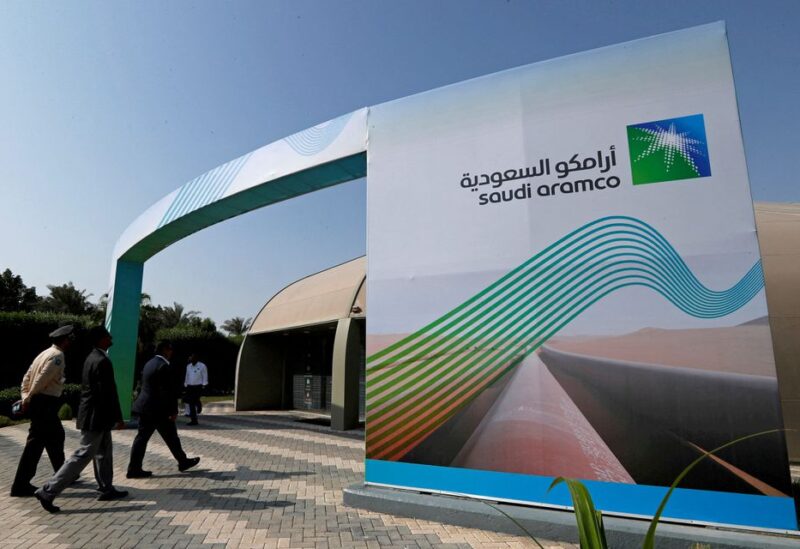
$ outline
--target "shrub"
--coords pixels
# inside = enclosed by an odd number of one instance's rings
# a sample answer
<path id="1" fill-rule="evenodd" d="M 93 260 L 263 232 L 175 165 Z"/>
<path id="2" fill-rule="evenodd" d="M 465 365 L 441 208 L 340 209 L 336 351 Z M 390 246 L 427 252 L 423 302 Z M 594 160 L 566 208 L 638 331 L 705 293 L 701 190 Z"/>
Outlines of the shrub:
<path id="1" fill-rule="evenodd" d="M 20 390 L 19 387 L 10 387 L 0 391 L 0 416 L 6 416 L 10 417 L 12 404 L 21 398 Z"/>
<path id="2" fill-rule="evenodd" d="M 73 411 L 70 405 L 65 403 L 61 407 L 58 412 L 58 418 L 61 420 L 69 420 L 73 419 Z"/>
<path id="3" fill-rule="evenodd" d="M 79 384 L 65 384 L 63 393 L 62 394 L 62 399 L 66 405 L 69 405 L 72 410 L 78 410 L 80 402 L 81 388 L 82 386 Z"/>
<path id="4" fill-rule="evenodd" d="M 31 421 L 27 419 L 16 420 L 5 416 L 0 415 L 0 428 L 3 427 L 18 425 L 22 424 L 26 424 Z"/>

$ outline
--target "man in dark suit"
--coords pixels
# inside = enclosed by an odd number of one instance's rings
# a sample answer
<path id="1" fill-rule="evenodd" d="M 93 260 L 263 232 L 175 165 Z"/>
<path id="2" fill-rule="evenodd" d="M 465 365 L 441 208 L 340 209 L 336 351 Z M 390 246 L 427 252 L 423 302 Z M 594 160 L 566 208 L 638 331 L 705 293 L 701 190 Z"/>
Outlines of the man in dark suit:
<path id="1" fill-rule="evenodd" d="M 143 469 L 143 461 L 148 442 L 154 431 L 158 431 L 174 457 L 177 461 L 179 470 L 183 472 L 199 463 L 200 457 L 188 458 L 182 448 L 175 423 L 178 412 L 178 395 L 179 391 L 178 380 L 170 365 L 173 349 L 170 341 L 163 341 L 157 344 L 156 356 L 145 364 L 142 374 L 141 391 L 133 405 L 132 412 L 139 417 L 139 428 L 131 449 L 131 454 L 127 474 L 127 478 L 146 478 L 152 476 L 152 472 Z"/>
<path id="2" fill-rule="evenodd" d="M 34 495 L 45 509 L 52 513 L 59 511 L 59 507 L 53 505 L 53 500 L 70 484 L 74 481 L 89 462 L 93 461 L 95 477 L 98 483 L 100 494 L 97 499 L 101 501 L 115 500 L 127 496 L 129 492 L 116 490 L 113 485 L 112 439 L 110 430 L 124 428 L 112 364 L 107 354 L 107 349 L 112 345 L 112 337 L 104 326 L 96 326 L 89 331 L 94 348 L 85 361 L 82 376 L 82 390 L 77 425 L 81 432 L 81 437 L 78 449 Z"/>

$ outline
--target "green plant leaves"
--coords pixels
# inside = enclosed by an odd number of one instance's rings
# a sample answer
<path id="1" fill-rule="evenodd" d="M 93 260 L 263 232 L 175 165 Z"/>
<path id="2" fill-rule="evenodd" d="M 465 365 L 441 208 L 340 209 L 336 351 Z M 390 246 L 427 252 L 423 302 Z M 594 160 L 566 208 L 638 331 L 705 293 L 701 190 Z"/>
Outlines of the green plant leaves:
<path id="1" fill-rule="evenodd" d="M 759 437 L 764 435 L 777 433 L 782 431 L 779 429 L 764 431 L 741 437 L 720 446 L 701 455 L 685 468 L 675 479 L 659 505 L 658 509 L 652 520 L 644 541 L 643 549 L 655 549 L 655 532 L 661 516 L 674 490 L 678 485 L 689 473 L 693 468 L 709 456 L 715 454 L 724 449 L 749 439 Z"/>
<path id="2" fill-rule="evenodd" d="M 565 483 L 570 492 L 579 533 L 579 540 L 581 549 L 608 549 L 602 514 L 595 507 L 589 492 L 585 485 L 578 480 L 564 477 L 557 477 L 550 485 L 548 492 L 561 483 Z M 781 433 L 783 429 L 773 429 L 741 437 L 704 453 L 685 468 L 674 480 L 661 502 L 651 522 L 643 544 L 643 549 L 655 549 L 655 532 L 660 519 L 669 499 L 677 486 L 698 464 L 708 457 L 722 450 L 746 440 L 770 434 Z M 488 504 L 507 517 L 524 531 L 541 547 L 537 539 L 519 523 L 499 508 Z M 700 544 L 694 544 L 697 548 L 701 549 L 708 546 Z"/>
<path id="3" fill-rule="evenodd" d="M 596 510 L 592 499 L 587 489 L 580 481 L 562 477 L 557 477 L 548 488 L 548 492 L 562 482 L 566 483 L 571 495 L 578 528 L 581 549 L 608 549 L 601 512 Z"/>

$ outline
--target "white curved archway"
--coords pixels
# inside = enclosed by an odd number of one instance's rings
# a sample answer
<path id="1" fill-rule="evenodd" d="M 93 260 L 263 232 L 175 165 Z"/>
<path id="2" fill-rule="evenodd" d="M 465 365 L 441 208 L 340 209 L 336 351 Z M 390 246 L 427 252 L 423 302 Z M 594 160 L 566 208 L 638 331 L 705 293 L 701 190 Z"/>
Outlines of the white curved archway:
<path id="1" fill-rule="evenodd" d="M 115 335 L 115 345 L 110 349 L 118 384 L 124 388 L 132 388 L 144 262 L 157 253 L 177 241 L 202 229 L 244 213 L 304 194 L 366 176 L 367 113 L 369 109 L 364 108 L 274 142 L 222 165 L 190 181 L 157 202 L 136 219 L 126 230 L 118 241 L 113 255 L 106 326 Z M 121 402 L 126 417 L 131 409 L 130 390 L 122 389 Z"/>

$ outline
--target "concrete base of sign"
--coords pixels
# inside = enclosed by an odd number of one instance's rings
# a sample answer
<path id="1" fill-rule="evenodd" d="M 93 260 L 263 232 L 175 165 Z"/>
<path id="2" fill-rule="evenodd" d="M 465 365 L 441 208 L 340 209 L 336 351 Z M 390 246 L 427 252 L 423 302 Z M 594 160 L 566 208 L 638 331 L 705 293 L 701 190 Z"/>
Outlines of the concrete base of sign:
<path id="1" fill-rule="evenodd" d="M 472 499 L 368 486 L 357 484 L 344 490 L 344 505 L 383 513 L 462 526 L 526 536 L 514 520 L 538 538 L 573 543 L 579 543 L 573 512 L 497 503 L 491 505 Z M 800 542 L 800 535 L 784 535 L 707 527 L 661 523 L 657 532 L 658 548 L 685 548 L 696 543 L 708 545 L 715 548 L 796 548 Z M 603 521 L 610 548 L 640 548 L 650 521 L 606 516 Z M 513 521 L 496 509 L 498 508 L 511 517 Z"/>

